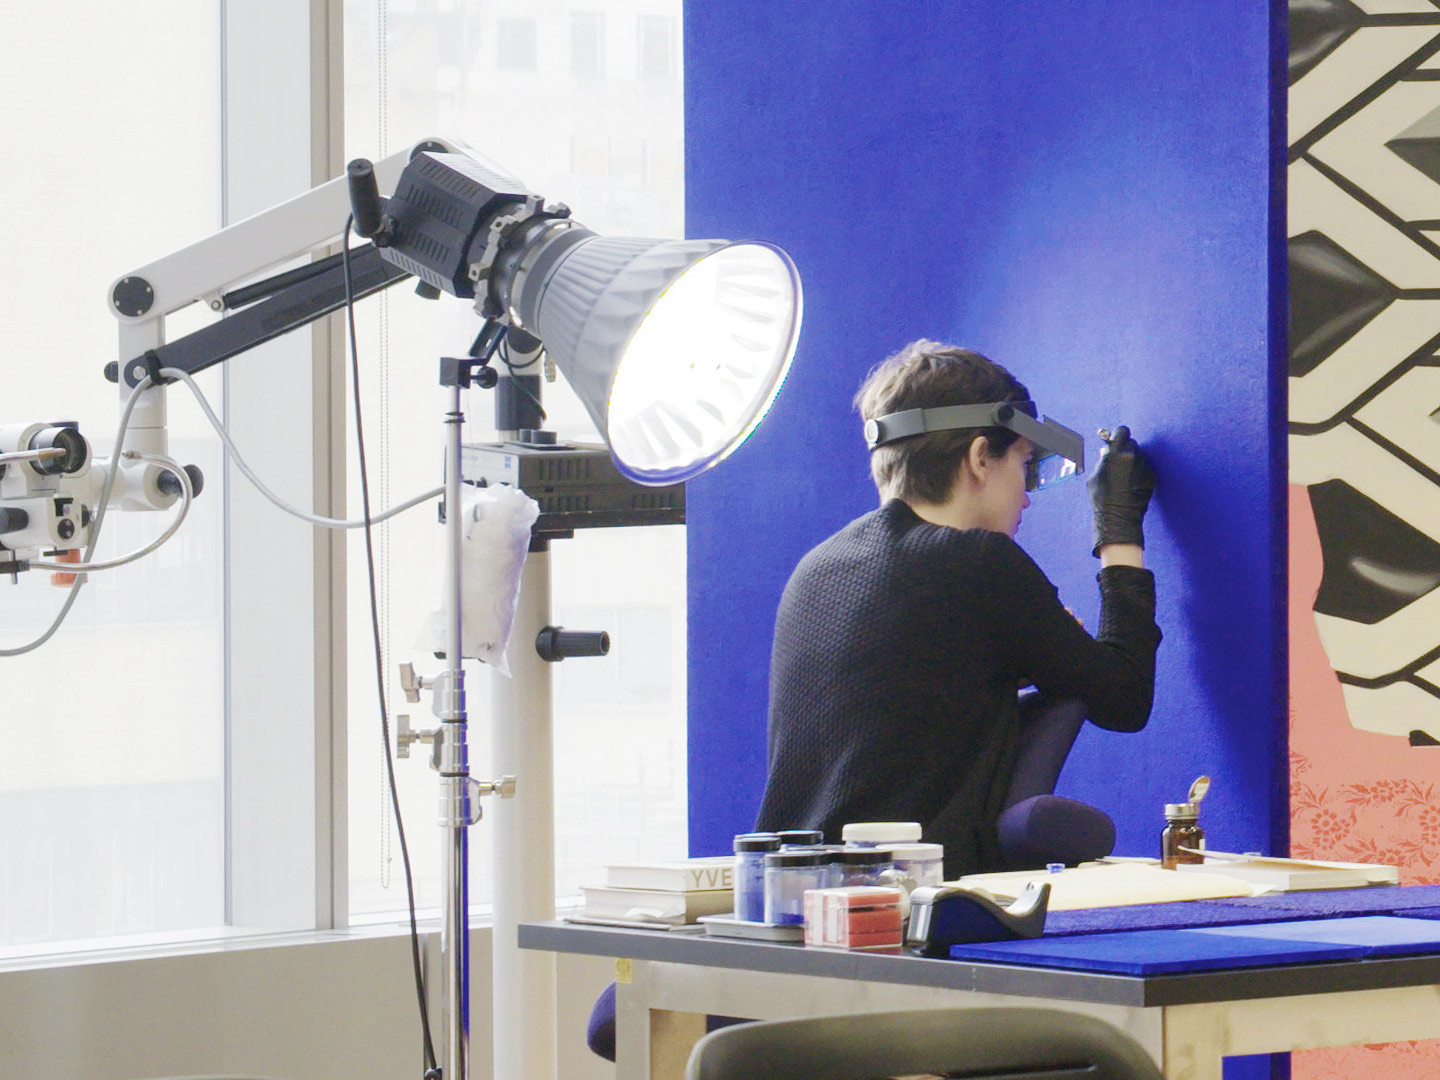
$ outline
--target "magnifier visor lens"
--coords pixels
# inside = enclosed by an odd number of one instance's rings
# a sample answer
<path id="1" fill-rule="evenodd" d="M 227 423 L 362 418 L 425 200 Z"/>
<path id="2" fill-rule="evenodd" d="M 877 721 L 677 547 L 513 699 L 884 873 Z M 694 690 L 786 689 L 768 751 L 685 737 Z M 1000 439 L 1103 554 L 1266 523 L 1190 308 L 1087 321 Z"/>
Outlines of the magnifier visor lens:
<path id="1" fill-rule="evenodd" d="M 1051 454 L 1042 457 L 1038 456 L 1031 460 L 1027 469 L 1026 482 L 1026 491 L 1035 491 L 1045 489 L 1079 474 L 1076 463 L 1060 454 Z"/>

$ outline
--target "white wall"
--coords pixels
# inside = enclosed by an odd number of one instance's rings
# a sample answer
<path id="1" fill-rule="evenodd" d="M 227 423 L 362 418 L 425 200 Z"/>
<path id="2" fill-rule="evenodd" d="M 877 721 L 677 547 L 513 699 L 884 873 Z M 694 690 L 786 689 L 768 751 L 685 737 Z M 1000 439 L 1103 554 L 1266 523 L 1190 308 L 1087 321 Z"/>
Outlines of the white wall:
<path id="1" fill-rule="evenodd" d="M 402 1080 L 422 1075 L 421 1043 L 408 940 L 403 934 L 306 935 L 306 944 L 239 942 L 220 950 L 131 958 L 119 954 L 99 960 L 0 972 L 0 1076 L 8 1080 L 110 1080 L 234 1072 L 293 1080 Z M 610 1080 L 615 1069 L 584 1046 L 585 1025 L 593 1001 L 613 975 L 612 959 L 561 956 L 559 966 L 559 1075 L 569 1080 Z M 490 1012 L 489 929 L 472 932 L 472 999 L 471 1076 L 477 1080 L 490 1078 L 489 1041 Z M 437 934 L 425 935 L 428 966 L 439 974 Z M 438 1047 L 444 1040 L 438 1004 L 432 1006 L 432 1031 Z M 432 979 L 431 1001 L 441 996 Z"/>

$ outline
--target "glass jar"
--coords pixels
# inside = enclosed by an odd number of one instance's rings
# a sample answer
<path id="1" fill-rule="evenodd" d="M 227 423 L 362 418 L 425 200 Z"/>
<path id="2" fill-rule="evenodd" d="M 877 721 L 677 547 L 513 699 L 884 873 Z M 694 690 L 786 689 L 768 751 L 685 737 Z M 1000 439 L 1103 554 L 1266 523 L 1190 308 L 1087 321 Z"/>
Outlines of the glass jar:
<path id="1" fill-rule="evenodd" d="M 1198 823 L 1198 805 L 1194 803 L 1165 804 L 1166 825 L 1161 835 L 1161 866 L 1166 869 L 1175 869 L 1178 864 L 1204 864 L 1205 835 Z"/>
<path id="2" fill-rule="evenodd" d="M 766 854 L 777 851 L 781 845 L 780 837 L 773 833 L 747 833 L 734 836 L 735 864 L 733 878 L 734 918 L 741 921 L 760 922 L 764 920 L 765 869 L 764 861 Z"/>
<path id="3" fill-rule="evenodd" d="M 891 854 L 898 881 L 907 891 L 919 886 L 939 886 L 943 880 L 944 849 L 942 845 L 931 843 L 916 843 L 912 844 L 890 844 L 884 846 Z"/>
<path id="4" fill-rule="evenodd" d="M 844 848 L 834 854 L 835 864 L 839 869 L 839 886 L 877 886 L 883 884 L 882 875 L 893 869 L 894 864 L 891 850 L 880 848 Z"/>
<path id="5" fill-rule="evenodd" d="M 765 855 L 764 920 L 767 924 L 802 924 L 804 920 L 804 895 L 806 890 L 826 888 L 833 886 L 832 854 L 827 851 L 793 850 L 772 852 Z"/>

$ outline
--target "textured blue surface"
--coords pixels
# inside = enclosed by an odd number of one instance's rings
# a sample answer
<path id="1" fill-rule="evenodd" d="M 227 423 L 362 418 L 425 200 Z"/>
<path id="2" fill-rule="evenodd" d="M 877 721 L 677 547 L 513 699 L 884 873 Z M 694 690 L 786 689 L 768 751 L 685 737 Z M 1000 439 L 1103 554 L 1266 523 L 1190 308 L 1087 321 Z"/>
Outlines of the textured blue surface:
<path id="1" fill-rule="evenodd" d="M 1131 975 L 1147 975 L 1361 958 L 1366 954 L 1366 946 L 1279 938 L 1273 940 L 1231 935 L 1218 928 L 1203 930 L 1146 930 L 1051 939 L 1047 938 L 952 946 L 952 958 Z"/>
<path id="2" fill-rule="evenodd" d="M 1283 908 L 1279 912 L 1261 907 L 1241 908 L 1223 901 L 1190 901 L 1183 902 L 1131 905 L 1081 910 L 1048 912 L 1045 926 L 1045 936 L 1060 936 L 1146 929 L 1170 929 L 1270 922 L 1288 915 Z"/>
<path id="3" fill-rule="evenodd" d="M 1301 891 L 1222 901 L 1238 907 L 1274 912 L 1285 911 L 1292 917 L 1311 917 L 1403 913 L 1410 914 L 1415 910 L 1440 907 L 1440 885 L 1415 885 L 1411 886 L 1381 886 L 1349 889 Z"/>
<path id="4" fill-rule="evenodd" d="M 1440 886 L 1382 886 L 1366 888 L 1307 891 L 1218 900 L 1118 906 L 1114 907 L 1050 912 L 1045 925 L 1047 937 L 1138 929 L 1188 928 L 1351 916 L 1402 914 L 1411 918 L 1440 919 Z"/>
<path id="5" fill-rule="evenodd" d="M 1272 518 L 1284 472 L 1271 398 L 1282 343 L 1276 337 L 1272 269 L 1270 10 L 1247 0 L 1164 6 L 1141 0 L 1072 5 L 1034 0 L 835 4 L 689 3 L 685 7 L 687 233 L 692 236 L 765 237 L 788 249 L 804 277 L 806 319 L 794 368 L 768 419 L 730 460 L 688 485 L 691 851 L 725 853 L 733 833 L 750 828 L 763 786 L 768 657 L 774 614 L 786 578 L 806 549 L 877 503 L 851 398 L 868 367 L 913 338 L 927 336 L 979 348 L 1015 369 L 1048 414 L 1083 432 L 1125 421 L 1152 451 L 1161 486 L 1146 525 L 1147 557 L 1159 580 L 1161 645 L 1156 705 L 1149 729 L 1135 736 L 1083 730 L 1059 792 L 1099 805 L 1116 819 L 1121 853 L 1157 854 L 1162 804 L 1179 800 L 1198 773 L 1216 778 L 1203 815 L 1212 844 L 1234 850 L 1283 848 L 1286 821 L 1283 684 L 1283 522 Z M 1085 487 L 1068 483 L 1037 497 L 1018 536 L 1092 630 L 1099 616 Z"/>

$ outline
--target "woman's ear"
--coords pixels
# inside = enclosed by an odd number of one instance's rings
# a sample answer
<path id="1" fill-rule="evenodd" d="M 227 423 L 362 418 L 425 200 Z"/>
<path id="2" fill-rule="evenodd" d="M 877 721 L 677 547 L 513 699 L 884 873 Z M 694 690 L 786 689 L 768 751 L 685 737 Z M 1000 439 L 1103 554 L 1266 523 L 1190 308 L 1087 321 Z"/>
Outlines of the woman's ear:
<path id="1" fill-rule="evenodd" d="M 982 435 L 975 438 L 969 446 L 964 463 L 974 480 L 982 485 L 988 478 L 993 464 L 993 460 L 990 455 L 990 445 L 987 437 Z"/>

